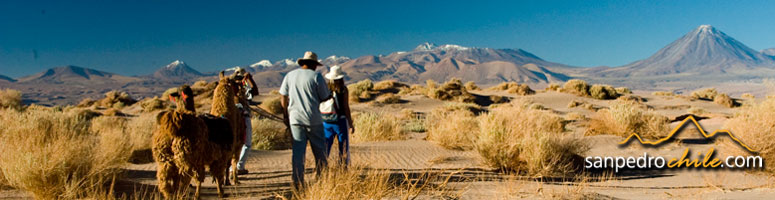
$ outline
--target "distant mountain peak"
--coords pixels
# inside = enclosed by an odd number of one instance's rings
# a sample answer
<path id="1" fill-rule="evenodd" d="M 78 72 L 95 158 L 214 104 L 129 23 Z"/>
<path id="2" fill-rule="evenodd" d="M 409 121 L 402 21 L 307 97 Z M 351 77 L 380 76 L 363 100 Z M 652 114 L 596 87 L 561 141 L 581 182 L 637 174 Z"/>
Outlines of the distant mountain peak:
<path id="1" fill-rule="evenodd" d="M 602 76 L 648 76 L 687 73 L 700 73 L 704 74 L 713 73 L 730 73 L 750 69 L 757 67 L 774 67 L 775 63 L 772 58 L 754 50 L 710 25 L 701 25 L 658 51 L 650 57 L 627 65 L 604 72 Z"/>
<path id="2" fill-rule="evenodd" d="M 188 79 L 203 76 L 203 74 L 196 70 L 190 67 L 184 62 L 180 60 L 176 60 L 154 72 L 153 77 L 157 78 L 170 79 Z"/>
<path id="3" fill-rule="evenodd" d="M 430 51 L 436 48 L 436 45 L 434 43 L 426 42 L 424 43 L 419 45 L 413 50 L 418 51 Z"/>
<path id="4" fill-rule="evenodd" d="M 16 82 L 16 80 L 7 76 L 1 75 L 0 76 L 0 82 L 4 81 L 11 82 Z"/>
<path id="5" fill-rule="evenodd" d="M 775 56 L 775 48 L 768 48 L 770 49 L 765 49 L 761 51 L 761 53 L 769 56 Z"/>
<path id="6" fill-rule="evenodd" d="M 258 62 L 250 65 L 250 67 L 255 68 L 260 68 L 271 67 L 273 65 L 271 61 L 267 60 L 262 60 Z"/>
<path id="7" fill-rule="evenodd" d="M 446 51 L 454 50 L 463 51 L 471 49 L 470 47 L 466 47 L 454 44 L 446 44 L 438 46 L 433 43 L 426 42 L 424 43 L 419 45 L 413 50 L 416 51 L 433 51 L 437 50 Z"/>

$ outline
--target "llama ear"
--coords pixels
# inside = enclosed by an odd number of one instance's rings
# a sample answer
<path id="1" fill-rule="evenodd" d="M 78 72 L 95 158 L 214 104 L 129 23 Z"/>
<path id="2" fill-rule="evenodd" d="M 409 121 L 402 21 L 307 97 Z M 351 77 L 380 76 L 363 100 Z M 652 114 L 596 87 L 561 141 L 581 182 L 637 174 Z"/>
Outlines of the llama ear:
<path id="1" fill-rule="evenodd" d="M 224 71 L 220 71 L 219 76 L 220 79 L 222 79 L 226 76 L 224 74 L 225 72 Z"/>

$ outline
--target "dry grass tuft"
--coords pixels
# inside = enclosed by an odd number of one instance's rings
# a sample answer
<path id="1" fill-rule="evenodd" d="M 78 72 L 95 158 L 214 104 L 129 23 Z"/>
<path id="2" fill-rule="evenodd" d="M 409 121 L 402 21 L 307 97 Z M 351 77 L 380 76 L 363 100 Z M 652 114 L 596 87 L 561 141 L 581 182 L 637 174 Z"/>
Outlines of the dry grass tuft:
<path id="1" fill-rule="evenodd" d="M 651 95 L 660 96 L 676 96 L 676 94 L 672 92 L 668 91 L 656 91 L 651 93 L 653 94 Z"/>
<path id="2" fill-rule="evenodd" d="M 292 138 L 286 130 L 286 126 L 281 123 L 267 119 L 260 119 L 256 117 L 251 119 L 252 125 L 252 137 L 253 149 L 260 150 L 277 150 L 290 149 L 292 142 Z"/>
<path id="3" fill-rule="evenodd" d="M 472 81 L 469 81 L 465 83 L 464 86 L 467 89 L 465 90 L 471 91 L 480 90 L 480 88 L 476 83 Z"/>
<path id="4" fill-rule="evenodd" d="M 609 99 L 614 99 L 618 97 L 619 95 L 614 87 L 613 87 L 609 85 L 602 85 L 596 84 L 589 87 L 588 93 L 592 98 L 604 100 Z"/>
<path id="5" fill-rule="evenodd" d="M 507 91 L 508 93 L 522 95 L 522 96 L 535 94 L 535 91 L 530 88 L 527 84 L 519 84 L 515 82 L 505 82 L 490 88 L 490 90 L 501 91 Z"/>
<path id="6" fill-rule="evenodd" d="M 157 97 L 153 97 L 155 98 L 147 98 L 144 100 L 140 102 L 140 105 L 143 110 L 143 112 L 153 112 L 155 111 L 162 110 L 168 107 L 167 101 L 162 100 Z"/>
<path id="7" fill-rule="evenodd" d="M 505 170 L 522 173 L 535 177 L 544 176 L 565 176 L 579 171 L 582 159 L 579 155 L 584 153 L 588 148 L 586 144 L 577 139 L 563 135 L 564 129 L 563 119 L 558 116 L 546 111 L 529 109 L 530 102 L 519 100 L 508 106 L 500 106 L 494 109 L 489 113 L 480 116 L 480 130 L 475 147 L 488 165 Z"/>
<path id="8" fill-rule="evenodd" d="M 120 169 L 128 159 L 132 145 L 124 132 L 125 120 L 117 117 L 99 117 L 90 121 L 76 113 L 70 112 L 55 112 L 40 110 L 32 110 L 24 112 L 18 112 L 10 110 L 0 110 L 0 121 L 4 124 L 0 128 L 0 142 L 4 145 L 0 152 L 0 170 L 10 186 L 30 192 L 36 199 L 72 199 L 105 196 L 111 189 L 111 184 L 120 173 Z M 34 147 L 34 151 L 29 150 Z"/>
<path id="9" fill-rule="evenodd" d="M 401 97 L 392 93 L 386 93 L 386 94 L 379 96 L 376 100 L 377 103 L 386 104 L 394 104 L 401 103 Z"/>
<path id="10" fill-rule="evenodd" d="M 745 93 L 741 95 L 741 98 L 746 99 L 755 99 L 755 96 L 753 94 L 749 93 Z"/>
<path id="11" fill-rule="evenodd" d="M 751 105 L 750 107 L 744 107 L 732 118 L 727 121 L 724 127 L 728 129 L 744 143 L 754 150 L 759 152 L 759 154 L 765 161 L 764 166 L 775 166 L 775 134 L 772 133 L 775 132 L 775 99 L 767 99 L 760 103 Z M 775 174 L 775 168 L 771 167 L 767 167 L 764 169 L 772 174 Z"/>
<path id="12" fill-rule="evenodd" d="M 18 110 L 22 109 L 22 96 L 20 91 L 11 89 L 2 89 L 4 90 L 0 90 L 0 108 L 9 108 Z"/>
<path id="13" fill-rule="evenodd" d="M 586 116 L 580 113 L 576 112 L 568 112 L 570 113 L 566 113 L 563 118 L 564 118 L 564 120 L 572 121 L 576 121 L 585 120 L 586 118 Z"/>
<path id="14" fill-rule="evenodd" d="M 586 81 L 578 79 L 571 79 L 566 82 L 563 86 L 562 91 L 580 96 L 587 96 L 589 95 L 588 90 L 589 90 L 589 86 Z"/>
<path id="15" fill-rule="evenodd" d="M 691 94 L 691 98 L 693 99 L 697 99 L 713 101 L 714 99 L 718 94 L 718 93 L 715 88 L 704 88 L 706 89 L 701 89 L 693 91 Z"/>
<path id="16" fill-rule="evenodd" d="M 615 88 L 616 93 L 618 93 L 620 95 L 628 94 L 632 94 L 632 92 L 629 88 L 625 87 L 619 87 Z"/>
<path id="17" fill-rule="evenodd" d="M 462 83 L 459 79 L 454 78 L 449 81 L 445 82 L 442 86 L 433 88 L 429 86 L 429 90 L 428 97 L 435 99 L 447 101 L 454 101 L 470 103 L 474 102 L 476 98 L 466 90 Z"/>
<path id="18" fill-rule="evenodd" d="M 570 102 L 569 103 L 567 106 L 569 108 L 573 108 L 581 106 L 588 104 L 587 102 L 581 100 L 577 100 L 575 99 Z"/>
<path id="19" fill-rule="evenodd" d="M 370 141 L 397 140 L 403 138 L 405 133 L 403 130 L 399 120 L 393 115 L 381 112 L 367 112 L 363 113 L 353 113 L 354 125 L 356 127 L 355 132 L 352 136 L 352 140 L 357 142 Z"/>
<path id="20" fill-rule="evenodd" d="M 491 102 L 494 104 L 506 103 L 509 102 L 509 99 L 506 97 L 501 96 L 497 95 L 493 95 L 489 96 Z"/>
<path id="21" fill-rule="evenodd" d="M 371 93 L 374 87 L 374 85 L 371 80 L 366 79 L 353 84 L 348 85 L 349 97 L 351 102 L 355 102 L 355 103 L 364 101 L 372 98 Z"/>
<path id="22" fill-rule="evenodd" d="M 550 84 L 543 90 L 548 91 L 558 91 L 559 93 L 560 89 L 560 85 L 556 83 L 552 83 Z"/>
<path id="23" fill-rule="evenodd" d="M 449 149 L 466 150 L 472 149 L 479 128 L 478 120 L 472 111 L 468 109 L 440 107 L 428 114 L 425 123 L 425 127 L 428 129 L 427 140 L 435 142 L 441 146 Z"/>
<path id="24" fill-rule="evenodd" d="M 113 108 L 120 109 L 126 106 L 132 105 L 133 104 L 137 102 L 136 100 L 132 99 L 128 93 L 120 91 L 117 91 L 113 90 L 115 91 L 110 91 L 106 93 L 105 94 L 105 98 L 102 99 L 95 102 L 98 106 L 105 108 Z"/>
<path id="25" fill-rule="evenodd" d="M 644 138 L 655 139 L 668 133 L 669 129 L 669 122 L 667 117 L 660 115 L 655 112 L 647 110 L 643 105 L 633 101 L 616 100 L 615 102 L 612 102 L 609 108 L 599 110 L 591 117 L 589 126 L 585 134 L 590 135 L 608 134 L 626 137 L 633 133 L 637 133 Z"/>
<path id="26" fill-rule="evenodd" d="M 277 96 L 265 100 L 261 102 L 260 107 L 265 110 L 273 114 L 278 115 L 282 115 L 284 110 L 283 111 L 282 102 L 282 98 L 281 96 Z"/>
<path id="27" fill-rule="evenodd" d="M 731 108 L 735 106 L 735 103 L 733 99 L 729 97 L 726 93 L 718 93 L 713 99 L 714 103 L 718 104 Z"/>
<path id="28" fill-rule="evenodd" d="M 372 89 L 375 90 L 381 91 L 384 90 L 400 90 L 398 89 L 409 87 L 405 84 L 401 83 L 394 80 L 387 80 L 378 82 L 376 84 L 375 83 Z"/>
<path id="29" fill-rule="evenodd" d="M 101 113 L 105 116 L 125 116 L 127 115 L 123 113 L 119 110 L 115 108 L 110 108 L 106 110 Z"/>
<path id="30" fill-rule="evenodd" d="M 433 173 L 427 172 L 416 174 L 411 174 L 407 173 L 401 174 L 385 170 L 372 169 L 361 165 L 355 165 L 345 169 L 338 167 L 333 167 L 327 168 L 319 178 L 301 193 L 294 193 L 293 199 L 335 200 L 346 199 L 427 199 L 455 199 L 459 198 L 459 194 L 454 194 L 447 186 L 449 178 Z M 423 181 L 417 181 L 418 178 Z"/>

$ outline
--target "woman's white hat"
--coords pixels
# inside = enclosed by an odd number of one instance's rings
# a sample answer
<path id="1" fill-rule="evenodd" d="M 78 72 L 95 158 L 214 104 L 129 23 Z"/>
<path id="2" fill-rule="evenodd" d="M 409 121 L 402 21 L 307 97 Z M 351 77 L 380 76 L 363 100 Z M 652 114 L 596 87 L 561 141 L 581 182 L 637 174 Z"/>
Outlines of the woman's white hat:
<path id="1" fill-rule="evenodd" d="M 330 80 L 336 80 L 344 78 L 344 74 L 343 74 L 340 66 L 339 65 L 335 65 L 333 66 L 332 66 L 327 74 L 325 74 L 325 78 L 326 78 Z"/>

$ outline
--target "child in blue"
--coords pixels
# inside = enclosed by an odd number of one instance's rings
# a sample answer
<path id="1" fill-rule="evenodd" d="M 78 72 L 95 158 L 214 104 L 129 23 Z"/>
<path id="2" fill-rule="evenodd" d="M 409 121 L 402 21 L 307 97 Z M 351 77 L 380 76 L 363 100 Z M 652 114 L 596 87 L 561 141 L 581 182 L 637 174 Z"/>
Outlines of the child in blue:
<path id="1" fill-rule="evenodd" d="M 343 76 L 340 66 L 333 66 L 325 76 L 328 82 L 328 87 L 332 92 L 334 97 L 325 102 L 321 103 L 320 107 L 323 118 L 323 123 L 325 135 L 327 155 L 330 155 L 330 151 L 334 141 L 334 139 L 338 139 L 339 149 L 339 162 L 345 166 L 349 165 L 350 160 L 349 143 L 349 136 L 354 130 L 353 122 L 349 106 L 348 90 L 344 83 Z"/>

